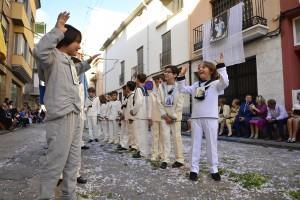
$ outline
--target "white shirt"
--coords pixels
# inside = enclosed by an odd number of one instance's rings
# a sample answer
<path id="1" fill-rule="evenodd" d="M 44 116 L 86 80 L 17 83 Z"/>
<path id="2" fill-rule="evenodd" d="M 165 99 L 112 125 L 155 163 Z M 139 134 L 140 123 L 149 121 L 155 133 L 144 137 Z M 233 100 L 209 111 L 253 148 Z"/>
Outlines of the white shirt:
<path id="1" fill-rule="evenodd" d="M 149 119 L 148 110 L 149 112 L 148 97 L 150 96 L 144 96 L 143 93 L 142 88 L 138 87 L 137 87 L 135 91 L 134 100 L 134 104 L 132 110 L 133 113 L 135 117 L 135 119 Z"/>
<path id="2" fill-rule="evenodd" d="M 86 111 L 86 116 L 89 117 L 96 117 L 98 115 L 100 104 L 99 98 L 98 97 L 94 97 L 92 98 L 88 97 L 86 100 L 84 108 L 85 113 Z"/>
<path id="3" fill-rule="evenodd" d="M 116 120 L 119 116 L 119 112 L 123 111 L 121 110 L 121 106 L 122 106 L 120 101 L 118 100 L 115 101 L 110 101 L 110 108 L 109 106 L 110 111 L 108 117 L 109 120 Z"/>
<path id="4" fill-rule="evenodd" d="M 228 73 L 227 75 L 226 67 L 221 68 L 216 71 L 220 74 L 220 79 L 215 81 L 211 82 L 209 88 L 206 90 L 205 95 L 205 99 L 203 100 L 199 100 L 194 98 L 196 91 L 196 90 L 199 86 L 199 82 L 195 82 L 193 85 L 189 86 L 185 86 L 185 80 L 177 81 L 178 85 L 178 88 L 180 92 L 188 94 L 192 94 L 193 99 L 192 114 L 191 118 L 218 118 L 218 96 L 223 93 L 224 89 L 229 85 Z"/>
<path id="5" fill-rule="evenodd" d="M 105 117 L 106 119 L 107 115 L 108 104 L 101 104 L 99 108 L 99 114 L 100 118 L 104 119 Z"/>

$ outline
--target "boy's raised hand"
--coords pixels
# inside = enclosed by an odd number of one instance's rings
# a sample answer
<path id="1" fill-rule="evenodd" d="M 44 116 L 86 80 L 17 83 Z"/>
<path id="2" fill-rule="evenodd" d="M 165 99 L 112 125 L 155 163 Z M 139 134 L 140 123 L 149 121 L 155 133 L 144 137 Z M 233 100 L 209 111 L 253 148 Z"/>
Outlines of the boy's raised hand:
<path id="1" fill-rule="evenodd" d="M 185 76 L 185 75 L 187 71 L 187 67 L 183 66 L 179 74 L 179 76 Z"/>
<path id="2" fill-rule="evenodd" d="M 220 59 L 214 61 L 218 64 L 223 63 L 224 63 L 224 57 L 223 53 L 220 53 L 219 58 Z"/>
<path id="3" fill-rule="evenodd" d="M 65 25 L 70 16 L 70 13 L 66 11 L 62 12 L 61 12 L 58 16 L 56 24 L 56 28 L 60 29 L 64 34 L 67 30 L 67 28 L 65 28 Z"/>

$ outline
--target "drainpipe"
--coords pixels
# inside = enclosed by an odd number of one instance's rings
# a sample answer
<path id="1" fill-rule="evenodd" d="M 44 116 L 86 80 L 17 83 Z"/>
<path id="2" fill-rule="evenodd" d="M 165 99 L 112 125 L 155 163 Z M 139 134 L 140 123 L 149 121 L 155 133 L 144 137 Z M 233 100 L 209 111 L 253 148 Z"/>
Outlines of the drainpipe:
<path id="1" fill-rule="evenodd" d="M 190 60 L 188 61 L 189 67 L 189 85 L 192 85 L 192 61 Z M 192 113 L 192 95 L 190 95 L 190 113 Z"/>

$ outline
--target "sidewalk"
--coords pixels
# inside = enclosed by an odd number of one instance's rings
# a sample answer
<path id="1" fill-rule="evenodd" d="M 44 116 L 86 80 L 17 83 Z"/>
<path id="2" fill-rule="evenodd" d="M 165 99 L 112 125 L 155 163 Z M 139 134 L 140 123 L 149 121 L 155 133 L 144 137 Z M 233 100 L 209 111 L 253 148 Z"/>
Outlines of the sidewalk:
<path id="1" fill-rule="evenodd" d="M 300 150 L 300 142 L 292 143 L 287 143 L 286 141 L 278 142 L 274 140 L 255 139 L 244 138 L 240 137 L 236 137 L 218 136 L 218 140 L 226 141 L 231 142 L 246 143 L 244 144 L 258 145 L 266 147 L 271 147 L 282 148 L 291 149 Z M 187 136 L 191 136 L 189 132 L 182 132 L 182 135 Z"/>

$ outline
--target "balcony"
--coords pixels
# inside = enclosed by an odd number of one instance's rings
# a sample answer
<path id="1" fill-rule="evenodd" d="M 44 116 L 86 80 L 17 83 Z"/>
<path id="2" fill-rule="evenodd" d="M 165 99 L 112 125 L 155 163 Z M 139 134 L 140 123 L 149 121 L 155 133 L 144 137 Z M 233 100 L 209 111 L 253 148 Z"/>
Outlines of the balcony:
<path id="1" fill-rule="evenodd" d="M 258 38 L 268 33 L 269 28 L 267 26 L 267 20 L 264 16 L 264 5 L 263 0 L 243 0 L 244 4 L 243 17 L 243 38 L 244 42 L 247 42 Z M 202 55 L 203 33 L 203 25 L 201 25 L 193 29 L 193 51 L 195 54 Z M 234 6 L 233 4 L 231 7 Z"/>
<path id="2" fill-rule="evenodd" d="M 27 63 L 24 57 L 19 55 L 13 55 L 12 58 L 12 71 L 14 75 L 18 78 L 24 83 L 28 83 L 32 81 L 32 75 L 31 77 L 32 71 L 32 70 L 28 64 Z"/>
<path id="3" fill-rule="evenodd" d="M 30 23 L 29 23 L 27 15 L 25 10 L 24 5 L 23 3 L 15 2 L 13 0 L 12 5 L 12 9 L 11 17 L 13 21 L 14 24 L 19 26 L 23 26 L 30 27 Z"/>

